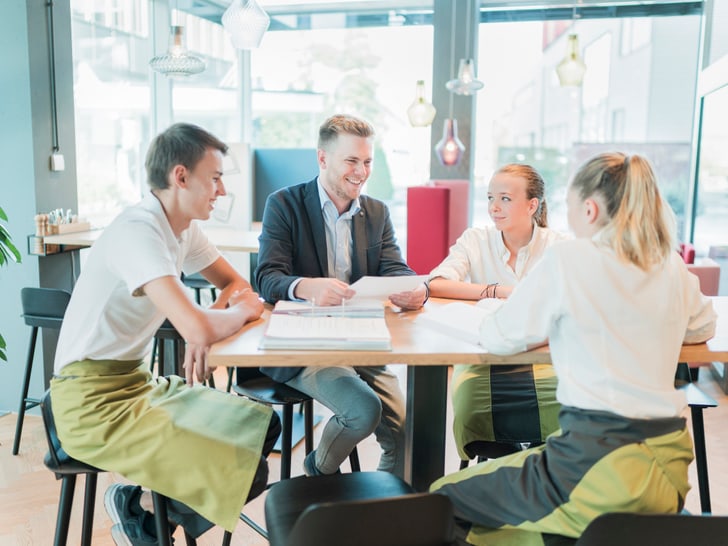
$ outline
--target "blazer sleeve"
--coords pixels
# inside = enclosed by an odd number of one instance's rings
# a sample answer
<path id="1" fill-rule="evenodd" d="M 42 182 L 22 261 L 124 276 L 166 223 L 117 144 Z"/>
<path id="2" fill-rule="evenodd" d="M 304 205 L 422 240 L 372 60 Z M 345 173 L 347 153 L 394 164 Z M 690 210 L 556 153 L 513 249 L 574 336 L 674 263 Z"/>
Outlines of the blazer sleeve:
<path id="1" fill-rule="evenodd" d="M 278 191 L 267 198 L 262 221 L 262 232 L 259 238 L 258 263 L 254 275 L 260 295 L 268 302 L 274 303 L 282 299 L 288 299 L 287 294 L 289 286 L 297 277 L 293 272 L 293 241 L 291 235 L 291 224 L 292 218 L 287 204 Z"/>
<path id="2" fill-rule="evenodd" d="M 377 276 L 390 276 L 415 275 L 414 271 L 409 267 L 403 257 L 396 238 L 388 207 L 384 203 L 379 203 L 381 208 L 372 210 L 371 204 L 367 207 L 370 212 L 369 218 L 372 222 L 371 228 L 375 235 L 370 235 L 367 253 L 368 275 Z"/>

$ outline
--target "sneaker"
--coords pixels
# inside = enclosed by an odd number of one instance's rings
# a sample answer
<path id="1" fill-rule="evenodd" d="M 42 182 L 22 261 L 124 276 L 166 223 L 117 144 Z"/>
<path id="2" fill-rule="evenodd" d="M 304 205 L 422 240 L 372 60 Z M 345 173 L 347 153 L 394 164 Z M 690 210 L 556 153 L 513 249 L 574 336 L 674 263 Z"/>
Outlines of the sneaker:
<path id="1" fill-rule="evenodd" d="M 150 513 L 143 510 L 139 503 L 141 492 L 141 487 L 121 484 L 112 484 L 106 491 L 104 498 L 105 507 L 113 524 L 111 530 L 112 537 L 117 546 L 149 546 L 158 544 L 157 537 L 148 533 L 144 527 L 145 519 L 153 517 Z"/>
<path id="2" fill-rule="evenodd" d="M 315 463 L 315 455 L 316 451 L 312 450 L 304 459 L 303 464 L 304 474 L 307 476 L 313 476 L 326 475 L 321 471 L 319 470 Z M 333 474 L 339 474 L 341 470 L 337 469 L 337 471 Z"/>

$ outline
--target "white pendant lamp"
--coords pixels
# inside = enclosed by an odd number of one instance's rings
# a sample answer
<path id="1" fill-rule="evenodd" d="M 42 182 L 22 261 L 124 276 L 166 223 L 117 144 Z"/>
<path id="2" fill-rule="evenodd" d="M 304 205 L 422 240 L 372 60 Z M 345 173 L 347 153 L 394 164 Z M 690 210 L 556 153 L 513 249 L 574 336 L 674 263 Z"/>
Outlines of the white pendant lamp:
<path id="1" fill-rule="evenodd" d="M 578 38 L 577 34 L 570 34 L 568 37 L 567 49 L 565 57 L 557 66 L 556 70 L 560 83 L 561 87 L 570 86 L 581 86 L 586 69 L 586 66 L 580 55 L 579 50 Z"/>
<path id="2" fill-rule="evenodd" d="M 258 48 L 270 24 L 270 17 L 260 6 L 256 0 L 234 0 L 222 15 L 222 25 L 229 34 L 233 45 L 236 49 L 248 50 Z"/>
<path id="3" fill-rule="evenodd" d="M 150 61 L 149 64 L 152 69 L 170 78 L 184 78 L 201 72 L 205 70 L 206 64 L 203 60 L 189 53 L 185 45 L 184 36 L 184 27 L 179 25 L 174 25 L 170 27 L 170 43 L 168 51 L 163 55 L 153 57 Z"/>
<path id="4" fill-rule="evenodd" d="M 418 80 L 416 84 L 416 95 L 414 100 L 408 108 L 407 113 L 410 124 L 414 127 L 426 127 L 432 124 L 436 113 L 436 108 L 430 103 L 425 100 L 425 84 L 424 80 Z"/>
<path id="5" fill-rule="evenodd" d="M 473 59 L 468 58 L 466 59 L 460 59 L 459 66 L 458 77 L 447 82 L 445 87 L 453 93 L 461 95 L 472 95 L 484 87 L 484 83 L 476 79 Z"/>

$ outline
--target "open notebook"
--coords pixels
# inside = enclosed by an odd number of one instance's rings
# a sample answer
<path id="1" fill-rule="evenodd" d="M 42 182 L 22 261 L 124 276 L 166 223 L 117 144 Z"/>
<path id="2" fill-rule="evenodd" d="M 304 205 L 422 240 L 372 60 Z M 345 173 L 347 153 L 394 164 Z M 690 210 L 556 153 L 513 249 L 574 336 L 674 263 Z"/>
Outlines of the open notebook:
<path id="1" fill-rule="evenodd" d="M 278 302 L 284 305 L 277 305 L 268 320 L 266 331 L 260 342 L 260 349 L 305 349 L 328 350 L 391 350 L 391 335 L 387 327 L 383 309 L 379 315 L 369 315 L 347 314 L 346 309 L 338 311 L 332 307 L 324 308 L 290 309 L 290 302 Z M 322 314 L 316 312 L 323 309 L 327 310 Z"/>
<path id="2" fill-rule="evenodd" d="M 480 334 L 480 326 L 484 317 L 493 312 L 501 305 L 503 300 L 493 299 L 487 299 L 474 304 L 462 302 L 455 302 L 433 308 L 429 308 L 417 317 L 417 322 L 437 330 L 441 333 L 475 344 L 479 344 Z"/>

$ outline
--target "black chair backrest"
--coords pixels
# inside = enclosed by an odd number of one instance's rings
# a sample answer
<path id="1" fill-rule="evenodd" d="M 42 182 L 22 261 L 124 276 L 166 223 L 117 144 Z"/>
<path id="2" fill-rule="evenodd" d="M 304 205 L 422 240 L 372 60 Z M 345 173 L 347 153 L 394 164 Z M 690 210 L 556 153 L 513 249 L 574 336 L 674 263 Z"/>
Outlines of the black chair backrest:
<path id="1" fill-rule="evenodd" d="M 442 546 L 452 544 L 454 539 L 454 520 L 452 502 L 444 495 L 425 493 L 416 493 L 396 497 L 312 504 L 298 518 L 288 538 L 288 544 L 298 546 L 372 546 Z"/>
<path id="2" fill-rule="evenodd" d="M 58 330 L 61 326 L 63 318 L 71 296 L 69 292 L 60 289 L 27 287 L 21 288 L 21 301 L 25 323 L 30 326 L 54 328 Z"/>
<path id="3" fill-rule="evenodd" d="M 590 524 L 576 543 L 577 546 L 643 546 L 653 544 L 663 546 L 683 546 L 689 544 L 698 544 L 702 546 L 716 546 L 728 543 L 728 516 L 706 516 L 678 514 L 646 514 L 624 513 L 608 513 L 598 517 Z"/>

